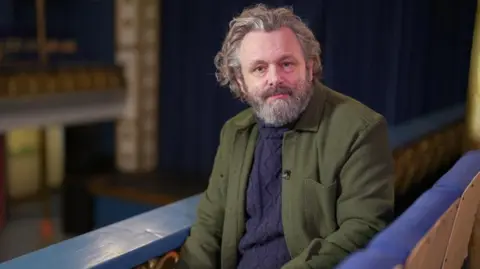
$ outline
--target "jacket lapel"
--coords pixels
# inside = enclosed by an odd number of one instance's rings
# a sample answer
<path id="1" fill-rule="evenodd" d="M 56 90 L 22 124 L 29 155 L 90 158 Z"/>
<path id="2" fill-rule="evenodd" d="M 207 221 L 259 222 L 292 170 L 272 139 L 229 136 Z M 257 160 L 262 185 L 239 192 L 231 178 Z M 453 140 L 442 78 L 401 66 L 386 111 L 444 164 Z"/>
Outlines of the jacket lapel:
<path id="1" fill-rule="evenodd" d="M 242 236 L 245 230 L 245 203 L 246 189 L 254 154 L 255 146 L 258 135 L 258 130 L 256 125 L 249 128 L 238 130 L 234 142 L 234 146 L 233 155 L 231 160 L 233 164 L 231 173 L 232 177 L 229 185 L 226 217 L 225 218 L 225 228 L 229 229 L 230 233 L 224 233 L 224 244 L 229 247 L 222 249 L 223 268 L 237 268 L 238 252 L 237 247 Z"/>

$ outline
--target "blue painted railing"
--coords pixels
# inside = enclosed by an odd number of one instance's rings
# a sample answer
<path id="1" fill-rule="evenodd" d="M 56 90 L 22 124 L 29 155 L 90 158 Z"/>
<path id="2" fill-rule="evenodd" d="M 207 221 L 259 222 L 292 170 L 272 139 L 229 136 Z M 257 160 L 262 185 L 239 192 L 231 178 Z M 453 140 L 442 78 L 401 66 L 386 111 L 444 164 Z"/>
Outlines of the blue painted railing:
<path id="1" fill-rule="evenodd" d="M 40 269 L 63 268 L 67 269 L 84 268 L 131 268 L 172 249 L 180 247 L 187 235 L 190 227 L 195 217 L 195 210 L 199 199 L 197 195 L 114 224 L 88 233 L 23 256 L 0 265 L 0 269 L 13 268 L 33 268 Z"/>
<path id="2" fill-rule="evenodd" d="M 200 196 L 197 195 L 116 223 L 20 257 L 7 262 L 0 265 L 0 269 L 13 268 L 67 268 L 71 269 L 80 268 L 130 268 L 143 263 L 152 258 L 160 256 L 171 250 L 178 249 L 184 241 L 195 218 L 197 204 Z M 390 138 L 393 148 L 395 149 L 456 121 L 461 120 L 464 116 L 465 106 L 462 104 L 440 112 L 409 122 L 404 125 L 390 128 Z"/>

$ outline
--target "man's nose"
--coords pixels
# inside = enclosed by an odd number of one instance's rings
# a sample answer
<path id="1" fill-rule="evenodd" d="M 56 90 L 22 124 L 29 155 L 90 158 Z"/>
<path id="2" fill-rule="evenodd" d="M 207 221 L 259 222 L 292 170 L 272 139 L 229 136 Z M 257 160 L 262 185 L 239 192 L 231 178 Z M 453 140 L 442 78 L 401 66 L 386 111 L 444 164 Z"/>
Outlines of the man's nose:
<path id="1" fill-rule="evenodd" d="M 279 72 L 278 68 L 275 66 L 271 66 L 268 70 L 268 78 L 267 76 L 269 86 L 275 86 L 281 84 L 282 78 L 281 80 L 281 75 Z"/>

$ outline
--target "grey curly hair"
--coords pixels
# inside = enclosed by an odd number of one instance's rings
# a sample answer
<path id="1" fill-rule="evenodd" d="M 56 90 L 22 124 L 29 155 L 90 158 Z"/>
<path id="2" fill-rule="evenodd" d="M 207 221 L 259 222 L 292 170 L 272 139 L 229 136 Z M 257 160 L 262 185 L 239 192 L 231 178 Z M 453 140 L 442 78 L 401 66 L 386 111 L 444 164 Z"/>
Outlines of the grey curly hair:
<path id="1" fill-rule="evenodd" d="M 322 69 L 320 58 L 321 49 L 319 43 L 312 32 L 300 18 L 294 14 L 292 8 L 285 7 L 279 8 L 269 8 L 262 4 L 259 4 L 253 7 L 245 9 L 239 16 L 232 19 L 229 24 L 229 30 L 220 50 L 215 57 L 214 61 L 216 68 L 216 77 L 218 82 L 223 86 L 228 85 L 235 97 L 242 98 L 242 92 L 237 79 L 243 80 L 240 68 L 240 63 L 237 54 L 238 49 L 243 39 L 247 33 L 256 30 L 260 30 L 269 32 L 277 30 L 283 27 L 288 27 L 294 32 L 302 47 L 304 55 L 306 61 L 312 60 L 313 77 L 317 78 L 320 76 Z"/>

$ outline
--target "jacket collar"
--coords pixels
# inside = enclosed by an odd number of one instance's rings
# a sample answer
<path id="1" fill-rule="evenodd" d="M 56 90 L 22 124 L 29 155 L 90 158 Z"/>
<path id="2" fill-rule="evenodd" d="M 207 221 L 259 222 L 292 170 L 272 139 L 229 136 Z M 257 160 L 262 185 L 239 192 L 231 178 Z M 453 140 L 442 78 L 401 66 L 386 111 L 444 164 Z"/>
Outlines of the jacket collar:
<path id="1" fill-rule="evenodd" d="M 315 132 L 318 130 L 323 114 L 323 109 L 325 105 L 326 95 L 327 88 L 320 83 L 321 82 L 314 82 L 313 94 L 309 103 L 304 111 L 295 125 L 293 129 L 301 131 Z M 257 123 L 255 115 L 252 109 L 250 107 L 243 116 L 234 118 L 234 122 L 238 129 L 245 129 Z"/>

